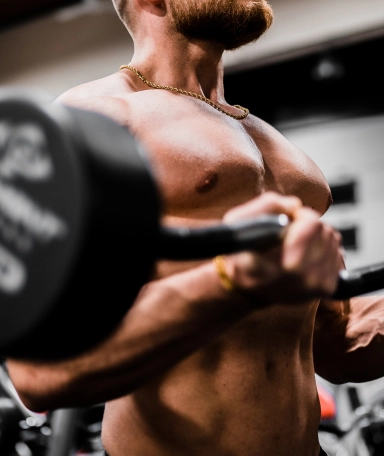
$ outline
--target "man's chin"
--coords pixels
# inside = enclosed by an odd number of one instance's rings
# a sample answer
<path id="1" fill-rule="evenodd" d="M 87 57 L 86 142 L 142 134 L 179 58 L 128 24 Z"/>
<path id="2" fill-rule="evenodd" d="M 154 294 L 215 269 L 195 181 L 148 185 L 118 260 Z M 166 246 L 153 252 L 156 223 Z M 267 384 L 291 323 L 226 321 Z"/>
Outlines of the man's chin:
<path id="1" fill-rule="evenodd" d="M 240 48 L 255 42 L 260 38 L 260 35 L 249 34 L 245 37 L 246 36 L 211 36 L 207 37 L 182 35 L 188 40 L 191 41 L 206 43 L 216 44 L 218 48 L 222 48 L 223 51 L 234 51 Z"/>
<path id="2" fill-rule="evenodd" d="M 249 37 L 241 39 L 238 38 L 231 41 L 227 41 L 222 43 L 224 47 L 225 51 L 234 51 L 240 48 L 255 42 L 259 39 L 259 35 L 255 37 Z"/>

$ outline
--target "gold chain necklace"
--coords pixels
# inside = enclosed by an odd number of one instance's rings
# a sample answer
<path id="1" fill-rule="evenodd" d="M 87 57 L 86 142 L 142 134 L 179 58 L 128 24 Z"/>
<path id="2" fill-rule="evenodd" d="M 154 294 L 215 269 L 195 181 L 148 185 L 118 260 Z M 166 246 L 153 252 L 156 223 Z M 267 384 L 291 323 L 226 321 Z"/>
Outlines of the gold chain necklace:
<path id="1" fill-rule="evenodd" d="M 135 73 L 138 78 L 143 82 L 150 87 L 156 89 L 161 89 L 170 91 L 186 95 L 203 101 L 208 104 L 215 109 L 224 114 L 237 120 L 241 120 L 246 118 L 249 114 L 249 110 L 239 105 L 233 105 L 245 113 L 241 115 L 235 115 L 223 109 L 208 98 L 200 94 L 195 93 L 186 91 L 181 89 L 170 86 L 165 86 L 153 83 L 145 78 L 135 67 L 128 65 L 122 65 L 119 70 L 127 69 Z"/>

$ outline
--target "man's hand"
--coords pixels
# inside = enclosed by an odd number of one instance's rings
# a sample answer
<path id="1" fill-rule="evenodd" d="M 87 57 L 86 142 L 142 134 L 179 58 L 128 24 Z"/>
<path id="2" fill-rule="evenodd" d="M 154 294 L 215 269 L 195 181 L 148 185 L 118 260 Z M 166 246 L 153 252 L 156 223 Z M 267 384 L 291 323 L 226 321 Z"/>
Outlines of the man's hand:
<path id="1" fill-rule="evenodd" d="M 281 246 L 262 253 L 246 252 L 226 257 L 226 267 L 227 275 L 237 288 L 250 294 L 254 291 L 259 295 L 261 290 L 265 290 L 266 300 L 298 301 L 323 295 L 331 295 L 336 289 L 338 281 L 338 273 L 343 267 L 343 252 L 341 244 L 341 235 L 330 226 L 320 220 L 320 216 L 317 212 L 303 206 L 300 200 L 295 197 L 285 197 L 272 192 L 268 192 L 253 200 L 228 212 L 223 219 L 226 224 L 267 213 L 285 213 L 292 221 L 284 234 Z"/>

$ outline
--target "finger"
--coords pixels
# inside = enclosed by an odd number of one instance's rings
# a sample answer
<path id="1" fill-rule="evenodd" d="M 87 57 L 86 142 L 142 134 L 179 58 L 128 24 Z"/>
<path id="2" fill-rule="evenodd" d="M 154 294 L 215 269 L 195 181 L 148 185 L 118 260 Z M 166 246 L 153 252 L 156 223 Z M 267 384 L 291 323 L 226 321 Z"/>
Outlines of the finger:
<path id="1" fill-rule="evenodd" d="M 298 210 L 302 207 L 302 203 L 299 198 L 292 196 L 283 196 L 273 192 L 266 192 L 258 197 L 227 212 L 224 217 L 224 222 L 232 222 L 238 220 L 249 218 L 268 213 L 269 214 L 278 214 L 282 213 L 287 215 L 292 218 Z"/>
<path id="2" fill-rule="evenodd" d="M 323 225 L 315 215 L 309 212 L 305 217 L 301 216 L 301 218 L 291 223 L 288 227 L 283 242 L 282 266 L 288 271 L 295 271 L 299 270 L 303 267 L 304 263 L 308 263 L 312 262 L 322 255 L 324 238 L 323 240 Z"/>
<path id="3" fill-rule="evenodd" d="M 298 230 L 297 239 L 294 238 L 291 245 L 284 252 L 284 267 L 289 271 L 302 276 L 305 286 L 311 289 L 320 290 L 326 293 L 331 293 L 335 290 L 338 280 L 338 273 L 342 267 L 343 262 L 343 251 L 340 240 L 342 236 L 330 226 L 319 221 L 314 221 L 301 227 L 303 221 L 297 223 L 294 228 Z M 288 244 L 292 241 L 288 238 Z"/>
<path id="4" fill-rule="evenodd" d="M 339 242 L 338 237 L 335 236 L 330 242 L 329 251 L 325 252 L 324 258 L 322 259 L 323 275 L 323 280 L 322 280 L 325 293 L 331 295 L 335 292 L 338 285 L 339 279 L 339 271 L 343 269 L 344 261 L 344 251 Z M 335 256 L 328 253 L 333 250 L 335 251 Z"/>
<path id="5" fill-rule="evenodd" d="M 250 290 L 258 286 L 261 282 L 265 284 L 271 282 L 281 273 L 280 262 L 275 258 L 270 258 L 271 255 L 260 255 L 250 252 L 244 252 L 226 257 L 226 266 L 228 275 L 235 284 L 240 288 Z M 278 253 L 273 256 L 279 256 Z"/>

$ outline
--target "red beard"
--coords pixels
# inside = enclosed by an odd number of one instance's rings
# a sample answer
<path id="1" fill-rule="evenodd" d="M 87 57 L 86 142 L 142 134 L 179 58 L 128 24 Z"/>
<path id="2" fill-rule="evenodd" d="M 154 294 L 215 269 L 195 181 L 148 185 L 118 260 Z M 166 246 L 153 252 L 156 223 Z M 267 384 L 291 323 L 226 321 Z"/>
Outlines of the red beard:
<path id="1" fill-rule="evenodd" d="M 170 0 L 170 6 L 174 20 L 175 27 L 177 31 L 189 39 L 194 40 L 215 41 L 223 44 L 226 50 L 233 50 L 258 39 L 271 26 L 273 19 L 273 12 L 271 7 L 265 0 L 255 1 L 250 1 L 245 4 L 239 0 Z"/>

